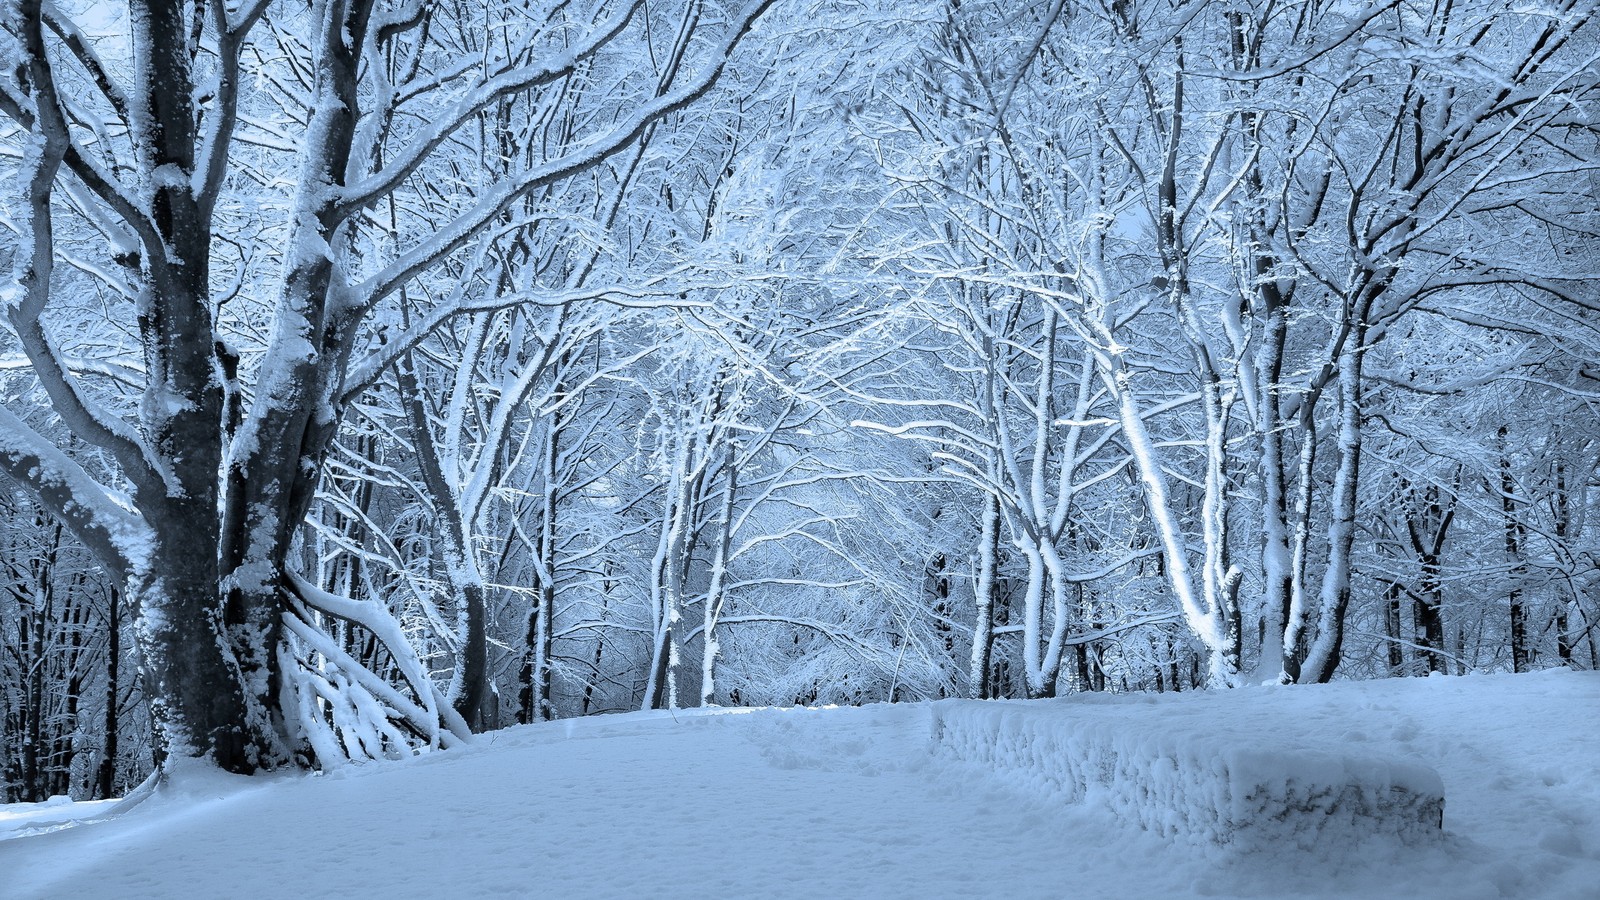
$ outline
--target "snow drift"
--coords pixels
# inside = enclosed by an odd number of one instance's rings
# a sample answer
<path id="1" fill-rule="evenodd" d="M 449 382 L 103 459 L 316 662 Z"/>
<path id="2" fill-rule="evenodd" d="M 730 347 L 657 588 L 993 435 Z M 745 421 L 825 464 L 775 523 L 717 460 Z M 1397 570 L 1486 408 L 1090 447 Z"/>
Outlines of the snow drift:
<path id="1" fill-rule="evenodd" d="M 1414 845 L 1438 838 L 1443 825 L 1444 789 L 1440 775 L 1424 765 L 1377 756 L 1342 754 L 1309 749 L 1292 739 L 1222 727 L 1169 729 L 1161 716 L 1128 717 L 1124 706 L 1073 699 L 1048 703 L 946 701 L 933 705 L 932 741 L 934 752 L 972 763 L 1072 801 L 1101 802 L 1121 819 L 1167 838 L 1185 839 L 1243 850 L 1291 845 L 1307 851 L 1328 840 L 1391 839 Z"/>

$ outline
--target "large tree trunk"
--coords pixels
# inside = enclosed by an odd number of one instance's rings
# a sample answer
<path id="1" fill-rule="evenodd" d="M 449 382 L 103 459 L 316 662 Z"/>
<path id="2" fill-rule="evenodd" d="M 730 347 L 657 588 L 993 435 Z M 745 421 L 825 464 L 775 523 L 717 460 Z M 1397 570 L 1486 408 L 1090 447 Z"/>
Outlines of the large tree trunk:
<path id="1" fill-rule="evenodd" d="M 134 97 L 149 104 L 149 118 L 135 122 L 134 143 L 139 166 L 152 191 L 150 210 L 164 253 L 144 253 L 138 314 L 149 381 L 140 413 L 149 442 L 169 471 L 162 478 L 142 480 L 135 495 L 155 538 L 144 566 L 130 573 L 129 592 L 140 614 L 139 644 L 145 664 L 143 676 L 166 752 L 184 756 L 208 756 L 230 771 L 247 772 L 283 761 L 282 740 L 266 711 L 276 705 L 263 664 L 275 648 L 275 624 L 255 633 L 231 634 L 227 627 L 244 623 L 230 609 L 217 616 L 223 586 L 218 550 L 222 545 L 218 514 L 227 407 L 210 292 L 211 219 L 195 194 L 197 132 L 185 4 L 160 0 L 134 0 L 129 4 L 139 59 Z M 184 177 L 158 177 L 169 170 Z"/>
<path id="2" fill-rule="evenodd" d="M 238 676 L 224 650 L 230 643 L 215 612 L 219 600 L 214 557 L 187 548 L 216 545 L 197 542 L 187 544 L 177 537 L 159 541 L 150 559 L 151 569 L 161 575 L 142 574 L 129 585 L 129 592 L 141 615 L 137 634 L 146 696 L 150 698 L 153 719 L 158 723 L 160 755 L 212 756 L 220 766 L 234 772 L 251 772 L 262 762 L 261 753 L 275 747 L 276 739 L 250 711 Z"/>

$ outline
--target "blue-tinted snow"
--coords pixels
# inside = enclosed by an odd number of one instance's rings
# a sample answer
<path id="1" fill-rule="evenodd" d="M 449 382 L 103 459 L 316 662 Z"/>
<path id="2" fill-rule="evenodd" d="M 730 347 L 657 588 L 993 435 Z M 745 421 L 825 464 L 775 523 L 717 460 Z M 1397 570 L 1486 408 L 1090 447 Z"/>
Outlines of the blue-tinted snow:
<path id="1" fill-rule="evenodd" d="M 1195 897 L 1592 898 L 1600 894 L 1600 673 L 1394 680 L 1296 688 L 1250 688 L 1224 693 L 1039 702 L 1038 719 L 1070 721 L 1073 703 L 1090 708 L 1099 729 L 1125 722 L 1129 734 L 1157 735 L 1176 748 L 1205 748 L 1225 735 L 1262 736 L 1256 745 L 1396 760 L 1438 772 L 1447 798 L 1444 836 L 1420 845 L 1329 838 L 1304 849 L 1291 840 L 1245 853 L 1147 831 L 1103 802 L 1069 802 L 1022 767 L 974 766 L 931 748 L 934 712 L 928 705 L 718 714 L 632 714 L 524 727 L 478 738 L 468 747 L 400 763 L 377 763 L 327 776 L 254 779 L 182 771 L 166 789 L 118 818 L 21 837 L 28 808 L 0 808 L 0 864 L 0 895 L 6 898 L 181 897 L 907 897 Z M 104 815 L 104 805 L 82 809 L 86 819 Z M 40 808 L 59 820 L 63 806 Z"/>

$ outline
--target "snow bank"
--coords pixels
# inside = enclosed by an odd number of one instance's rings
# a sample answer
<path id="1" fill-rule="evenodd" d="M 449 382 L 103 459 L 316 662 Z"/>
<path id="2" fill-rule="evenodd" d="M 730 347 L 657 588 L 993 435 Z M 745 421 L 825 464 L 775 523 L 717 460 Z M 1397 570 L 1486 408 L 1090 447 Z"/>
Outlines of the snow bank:
<path id="1" fill-rule="evenodd" d="M 963 701 L 944 701 L 933 706 L 932 742 L 934 753 L 976 764 L 1025 789 L 1050 791 L 1071 802 L 1099 802 L 1126 821 L 1163 836 L 1236 849 L 1311 849 L 1330 841 L 1342 843 L 1376 837 L 1415 845 L 1436 839 L 1442 829 L 1444 794 L 1441 776 L 1426 766 L 1400 760 L 1311 749 L 1280 737 L 1204 725 L 1180 716 L 1170 723 L 1158 715 L 1127 715 L 1126 704 L 1066 701 L 1045 704 Z"/>
<path id="2" fill-rule="evenodd" d="M 22 835 L 44 832 L 108 813 L 120 800 L 101 800 L 73 803 L 69 797 L 58 795 L 38 803 L 26 803 L 0 804 L 0 841 Z"/>

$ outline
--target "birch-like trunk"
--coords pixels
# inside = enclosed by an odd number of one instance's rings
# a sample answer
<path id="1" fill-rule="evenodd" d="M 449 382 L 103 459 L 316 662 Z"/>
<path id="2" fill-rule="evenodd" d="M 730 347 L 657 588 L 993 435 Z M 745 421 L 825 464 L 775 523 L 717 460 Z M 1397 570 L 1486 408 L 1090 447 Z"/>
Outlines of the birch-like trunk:
<path id="1" fill-rule="evenodd" d="M 733 512 L 737 486 L 737 441 L 729 444 L 724 466 L 723 498 L 717 517 L 717 540 L 711 564 L 710 582 L 703 603 L 700 705 L 706 707 L 715 705 L 715 666 L 720 647 L 716 635 L 716 629 L 726 597 L 726 575 L 733 528 Z"/>
<path id="2" fill-rule="evenodd" d="M 687 507 L 692 492 L 688 468 L 691 457 L 692 435 L 681 433 L 676 436 L 674 452 L 667 481 L 657 549 L 651 564 L 652 652 L 644 695 L 643 709 L 677 708 L 676 671 L 681 661 L 681 639 L 678 635 L 681 612 L 687 530 L 690 526 Z"/>
<path id="3" fill-rule="evenodd" d="M 1280 682 L 1293 683 L 1299 680 L 1308 640 L 1307 627 L 1312 604 L 1307 592 L 1305 575 L 1310 547 L 1314 484 L 1312 476 L 1317 454 L 1318 431 L 1315 418 L 1315 395 L 1309 392 L 1302 398 L 1298 418 L 1301 444 L 1298 459 L 1295 503 L 1291 535 L 1288 614 L 1283 636 Z"/>
<path id="4" fill-rule="evenodd" d="M 1207 598 L 1196 587 L 1189 560 L 1188 541 L 1176 516 L 1156 450 L 1129 382 L 1129 374 L 1115 356 L 1105 352 L 1101 357 L 1101 378 L 1117 403 L 1123 434 L 1133 458 L 1134 466 L 1143 490 L 1145 506 L 1153 521 L 1162 547 L 1167 579 L 1189 628 L 1206 647 L 1208 680 L 1215 686 L 1231 686 L 1237 675 L 1236 665 L 1230 670 L 1228 631 L 1222 614 L 1216 606 L 1216 598 Z M 1232 573 L 1224 583 L 1235 598 L 1239 578 Z"/>
<path id="5" fill-rule="evenodd" d="M 1256 357 L 1257 406 L 1258 414 L 1256 430 L 1260 443 L 1258 466 L 1261 480 L 1263 529 L 1260 555 L 1264 584 L 1260 613 L 1262 633 L 1257 680 L 1264 678 L 1274 679 L 1282 669 L 1285 630 L 1289 617 L 1289 603 L 1293 593 L 1287 480 L 1283 440 L 1282 371 L 1287 332 L 1287 311 L 1280 306 L 1268 308 L 1262 334 L 1262 346 Z"/>
<path id="6" fill-rule="evenodd" d="M 1321 585 L 1319 614 L 1316 637 L 1309 648 L 1297 680 L 1308 683 L 1324 683 L 1330 680 L 1341 659 L 1345 622 L 1351 591 L 1352 552 L 1357 508 L 1362 434 L 1360 384 L 1365 346 L 1365 326 L 1358 325 L 1339 357 L 1339 426 L 1337 442 L 1339 461 L 1335 475 L 1328 533 L 1328 558 Z"/>
<path id="7" fill-rule="evenodd" d="M 527 721 L 548 721 L 554 718 L 554 709 L 551 695 L 553 623 L 556 592 L 555 532 L 557 519 L 557 463 L 562 430 L 557 422 L 552 422 L 543 463 L 543 489 L 537 552 L 541 561 L 539 567 L 539 588 L 528 636 L 531 659 L 525 673 L 527 692 L 523 713 Z"/>
<path id="8" fill-rule="evenodd" d="M 994 642 L 993 601 L 997 583 L 996 576 L 1000 519 L 999 500 L 993 493 L 985 493 L 979 543 L 974 575 L 975 618 L 969 670 L 969 688 L 974 698 L 989 699 L 996 694 L 989 675 Z"/>

